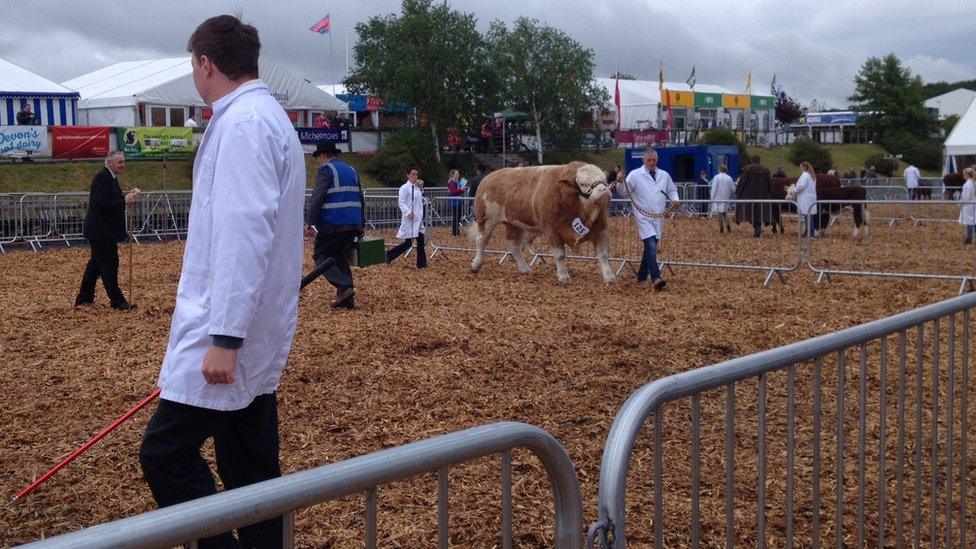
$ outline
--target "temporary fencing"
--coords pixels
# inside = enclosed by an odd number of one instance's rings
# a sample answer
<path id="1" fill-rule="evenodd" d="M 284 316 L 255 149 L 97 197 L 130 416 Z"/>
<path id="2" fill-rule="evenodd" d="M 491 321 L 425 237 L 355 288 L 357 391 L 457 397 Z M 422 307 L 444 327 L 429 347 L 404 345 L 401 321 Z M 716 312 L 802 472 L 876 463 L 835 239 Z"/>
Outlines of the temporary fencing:
<path id="1" fill-rule="evenodd" d="M 152 191 L 141 194 L 138 201 L 128 209 L 132 210 L 126 214 L 132 216 L 133 237 L 137 242 L 142 238 L 154 238 L 159 241 L 165 238 L 181 238 L 187 235 L 189 223 L 189 212 L 192 199 L 192 191 Z"/>
<path id="2" fill-rule="evenodd" d="M 971 439 L 974 435 L 970 397 L 969 357 L 972 308 L 976 308 L 976 294 L 970 294 L 823 336 L 660 379 L 633 392 L 616 416 L 605 445 L 600 471 L 598 519 L 587 535 L 603 547 L 719 545 L 723 536 L 726 546 L 820 546 L 830 540 L 838 547 L 890 546 L 971 547 L 974 541 Z M 627 484 L 631 461 L 646 463 L 650 452 L 650 475 L 642 468 Z M 646 423 L 651 423 L 651 441 L 637 440 Z"/>
<path id="3" fill-rule="evenodd" d="M 818 276 L 818 283 L 831 275 L 850 275 L 961 280 L 960 292 L 971 283 L 976 275 L 976 250 L 963 244 L 965 226 L 944 221 L 956 221 L 963 202 L 929 201 L 856 201 L 852 202 L 818 201 L 815 205 L 820 213 L 831 208 L 858 204 L 870 211 L 872 218 L 878 211 L 884 216 L 895 216 L 901 212 L 915 222 L 897 224 L 873 228 L 869 236 L 859 239 L 852 238 L 835 227 L 817 237 L 807 234 L 808 265 Z"/>
<path id="4" fill-rule="evenodd" d="M 377 516 L 380 486 L 425 474 L 436 473 L 438 484 L 438 546 L 447 549 L 449 541 L 449 491 L 451 467 L 493 455 L 500 456 L 501 510 L 502 514 L 501 547 L 512 548 L 512 449 L 526 449 L 539 459 L 547 474 L 554 503 L 554 543 L 559 549 L 578 549 L 582 547 L 583 515 L 579 482 L 571 460 L 562 445 L 546 431 L 523 423 L 502 422 L 485 425 L 400 446 L 274 479 L 27 545 L 36 548 L 170 547 L 280 516 L 284 518 L 284 548 L 294 547 L 294 519 L 296 510 L 354 494 L 362 494 L 365 505 L 365 547 L 372 549 L 377 546 Z"/>

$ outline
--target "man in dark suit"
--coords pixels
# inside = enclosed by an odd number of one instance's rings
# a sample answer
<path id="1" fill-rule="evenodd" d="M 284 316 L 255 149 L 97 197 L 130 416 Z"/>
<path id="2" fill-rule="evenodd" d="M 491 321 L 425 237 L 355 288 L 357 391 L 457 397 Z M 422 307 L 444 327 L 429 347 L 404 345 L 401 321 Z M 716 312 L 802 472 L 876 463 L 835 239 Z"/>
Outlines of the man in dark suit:
<path id="1" fill-rule="evenodd" d="M 774 233 L 780 222 L 780 216 L 779 205 L 768 203 L 760 203 L 748 202 L 749 199 L 762 200 L 774 200 L 772 189 L 772 177 L 769 169 L 761 165 L 761 158 L 757 155 L 753 155 L 751 159 L 752 163 L 744 167 L 741 171 L 737 191 L 737 197 L 739 201 L 736 205 L 735 218 L 735 223 L 747 222 L 752 224 L 754 229 L 754 237 L 761 237 L 763 225 L 772 225 Z"/>
<path id="2" fill-rule="evenodd" d="M 126 310 L 135 307 L 128 303 L 118 284 L 118 242 L 123 241 L 127 238 L 125 219 L 125 207 L 135 203 L 140 191 L 135 188 L 124 197 L 116 176 L 124 170 L 125 160 L 122 151 L 113 151 L 106 157 L 105 167 L 93 178 L 84 233 L 85 238 L 90 241 L 91 257 L 85 269 L 80 289 L 75 301 L 75 306 L 93 303 L 96 280 L 101 277 L 113 309 Z"/>

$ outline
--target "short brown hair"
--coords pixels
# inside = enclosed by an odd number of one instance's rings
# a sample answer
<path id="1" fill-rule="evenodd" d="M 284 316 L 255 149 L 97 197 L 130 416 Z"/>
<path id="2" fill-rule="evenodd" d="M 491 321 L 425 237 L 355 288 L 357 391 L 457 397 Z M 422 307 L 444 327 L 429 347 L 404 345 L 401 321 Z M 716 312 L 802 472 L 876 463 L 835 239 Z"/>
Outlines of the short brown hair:
<path id="1" fill-rule="evenodd" d="M 246 76 L 259 77 L 258 60 L 261 46 L 257 29 L 250 25 L 242 23 L 238 18 L 230 15 L 222 15 L 207 19 L 197 27 L 188 41 L 187 50 L 199 60 L 203 56 L 208 57 L 224 75 L 233 80 Z"/>

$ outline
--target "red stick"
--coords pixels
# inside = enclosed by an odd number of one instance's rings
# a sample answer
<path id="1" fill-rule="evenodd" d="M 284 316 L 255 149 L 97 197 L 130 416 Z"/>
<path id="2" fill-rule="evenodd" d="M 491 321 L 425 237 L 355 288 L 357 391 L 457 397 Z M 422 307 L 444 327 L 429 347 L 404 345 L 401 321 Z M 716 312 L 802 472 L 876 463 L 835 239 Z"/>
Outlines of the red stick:
<path id="1" fill-rule="evenodd" d="M 140 410 L 159 396 L 161 389 L 157 387 L 139 403 L 86 442 L 82 446 L 75 450 L 59 463 L 17 494 L 13 499 L 11 504 L 15 504 L 27 496 L 48 479 L 123 423 Z"/>

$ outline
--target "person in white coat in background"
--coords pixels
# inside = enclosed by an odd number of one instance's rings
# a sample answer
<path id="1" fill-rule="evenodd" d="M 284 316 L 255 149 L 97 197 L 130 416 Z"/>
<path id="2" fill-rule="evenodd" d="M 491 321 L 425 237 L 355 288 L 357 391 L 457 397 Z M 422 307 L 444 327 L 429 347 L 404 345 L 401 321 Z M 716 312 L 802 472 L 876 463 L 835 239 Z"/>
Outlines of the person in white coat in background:
<path id="1" fill-rule="evenodd" d="M 727 214 L 730 208 L 729 200 L 732 200 L 736 186 L 735 181 L 727 174 L 728 167 L 724 164 L 720 164 L 718 173 L 711 179 L 710 186 L 711 212 L 718 214 L 718 222 L 721 234 L 727 231 L 731 235 L 732 229 Z"/>
<path id="2" fill-rule="evenodd" d="M 401 211 L 401 223 L 396 237 L 405 240 L 387 252 L 387 263 L 391 262 L 410 249 L 415 238 L 417 243 L 417 268 L 427 268 L 427 261 L 425 247 L 424 211 L 423 190 L 423 181 L 419 179 L 420 173 L 418 167 L 412 166 L 407 170 L 407 181 L 399 188 L 398 197 L 398 204 Z"/>
<path id="3" fill-rule="evenodd" d="M 801 172 L 800 176 L 795 184 L 795 198 L 798 212 L 804 220 L 805 224 L 804 235 L 812 237 L 818 236 L 816 220 L 818 216 L 816 180 L 816 174 L 814 169 L 810 163 L 805 161 L 800 163 Z"/>
<path id="4" fill-rule="evenodd" d="M 966 234 L 964 244 L 972 244 L 974 235 L 976 232 L 976 204 L 969 203 L 961 206 L 958 222 L 966 226 Z M 963 173 L 966 180 L 962 188 L 960 199 L 961 202 L 976 202 L 976 170 L 971 167 L 963 169 Z"/>
<path id="5" fill-rule="evenodd" d="M 259 75 L 260 42 L 256 28 L 226 14 L 205 20 L 194 32 L 188 42 L 194 83 L 199 94 L 214 112 L 193 162 L 193 190 L 188 233 L 168 344 L 159 377 L 160 403 L 148 424 L 138 458 L 158 506 L 165 507 L 216 493 L 215 480 L 199 449 L 212 437 L 218 474 L 228 490 L 278 477 L 280 470 L 276 391 L 292 345 L 297 322 L 297 308 L 303 258 L 302 233 L 306 170 L 304 152 L 289 118 Z M 283 536 L 282 521 L 279 517 L 238 529 L 239 543 L 229 531 L 200 541 L 199 547 L 281 547 Z"/>
<path id="6" fill-rule="evenodd" d="M 918 168 L 913 165 L 909 165 L 904 171 L 903 174 L 908 192 L 910 200 L 916 200 L 920 197 L 918 191 L 920 176 L 920 172 Z"/>
<path id="7" fill-rule="evenodd" d="M 632 204 L 640 238 L 643 244 L 643 255 L 637 275 L 638 285 L 645 286 L 650 275 L 654 290 L 663 290 L 667 282 L 662 279 L 656 256 L 657 246 L 663 234 L 663 219 L 669 199 L 675 208 L 680 208 L 680 203 L 677 188 L 671 177 L 665 170 L 657 168 L 658 152 L 652 148 L 647 148 L 643 155 L 643 166 L 631 171 L 617 189 L 624 197 L 628 197 Z"/>

